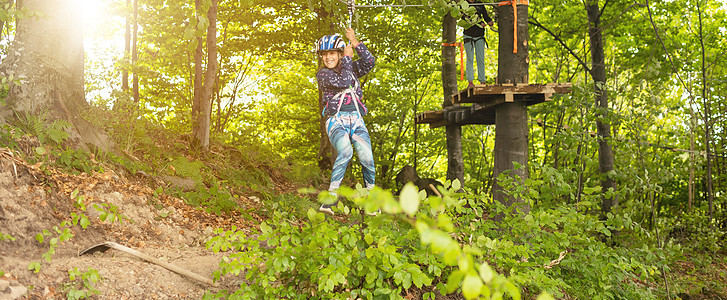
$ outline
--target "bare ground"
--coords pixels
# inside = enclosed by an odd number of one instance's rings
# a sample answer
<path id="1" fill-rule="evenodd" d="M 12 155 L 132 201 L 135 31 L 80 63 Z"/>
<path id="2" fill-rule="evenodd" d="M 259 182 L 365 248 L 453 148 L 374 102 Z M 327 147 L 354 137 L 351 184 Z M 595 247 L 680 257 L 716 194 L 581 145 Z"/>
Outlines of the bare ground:
<path id="1" fill-rule="evenodd" d="M 105 252 L 79 256 L 79 252 L 91 246 L 108 241 L 113 241 L 206 277 L 211 278 L 222 256 L 205 249 L 204 243 L 212 234 L 213 228 L 229 228 L 234 225 L 245 230 L 256 226 L 257 220 L 236 215 L 220 217 L 188 206 L 182 200 L 164 195 L 157 195 L 146 185 L 110 172 L 92 175 L 70 175 L 37 165 L 28 165 L 21 161 L 0 157 L 0 258 L 0 299 L 16 299 L 10 292 L 28 291 L 20 299 L 64 299 L 71 289 L 84 290 L 79 277 L 73 284 L 68 272 L 75 269 L 81 272 L 96 270 L 102 279 L 92 286 L 101 293 L 95 297 L 101 299 L 199 299 L 207 292 L 215 292 L 221 289 L 235 289 L 237 278 L 222 278 L 217 287 L 204 284 L 114 249 Z M 59 237 L 54 228 L 70 228 L 73 238 L 59 243 L 49 262 L 42 256 L 51 249 L 50 240 Z M 116 207 L 123 222 L 100 221 L 100 213 L 93 206 L 105 203 L 107 212 Z M 72 222 L 71 213 L 85 214 L 92 223 L 85 230 L 77 225 L 62 226 L 63 221 Z M 28 269 L 32 262 L 39 262 L 41 266 L 38 273 Z M 35 237 L 45 230 L 50 231 L 41 244 Z M 257 206 L 255 199 L 243 199 L 250 202 L 239 205 Z M 72 197 L 74 189 L 83 198 Z M 78 198 L 83 205 L 77 204 Z"/>

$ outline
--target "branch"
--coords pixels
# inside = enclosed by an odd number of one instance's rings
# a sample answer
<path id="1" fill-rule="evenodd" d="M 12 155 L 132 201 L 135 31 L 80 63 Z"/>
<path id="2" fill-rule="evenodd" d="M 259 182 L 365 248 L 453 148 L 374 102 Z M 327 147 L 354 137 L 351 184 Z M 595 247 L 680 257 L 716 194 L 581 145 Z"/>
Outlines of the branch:
<path id="1" fill-rule="evenodd" d="M 572 56 L 578 60 L 578 61 L 584 68 L 588 73 L 591 73 L 591 70 L 585 62 L 571 49 L 565 43 L 562 39 L 550 30 L 542 25 L 539 21 L 533 17 L 529 19 L 534 20 L 527 22 L 538 27 L 542 29 L 548 33 L 566 49 Z"/>
<path id="2" fill-rule="evenodd" d="M 620 15 L 608 24 L 608 25 L 601 27 L 601 29 L 605 29 L 610 27 L 618 20 L 628 11 L 635 6 L 645 7 L 646 5 L 639 3 L 636 2 L 632 4 L 619 14 Z M 599 18 L 600 20 L 600 16 L 599 14 Z M 601 13 L 603 12 L 602 10 Z"/>
<path id="3" fill-rule="evenodd" d="M 686 84 L 680 75 L 674 63 L 672 58 L 658 32 L 658 29 L 653 19 L 652 12 L 649 5 L 649 0 L 646 0 L 646 7 L 648 12 L 650 23 L 651 23 L 658 41 L 661 45 L 671 65 L 672 69 L 677 77 L 679 81 L 685 89 L 689 92 L 690 105 L 694 105 L 695 101 L 693 93 L 690 88 Z"/>

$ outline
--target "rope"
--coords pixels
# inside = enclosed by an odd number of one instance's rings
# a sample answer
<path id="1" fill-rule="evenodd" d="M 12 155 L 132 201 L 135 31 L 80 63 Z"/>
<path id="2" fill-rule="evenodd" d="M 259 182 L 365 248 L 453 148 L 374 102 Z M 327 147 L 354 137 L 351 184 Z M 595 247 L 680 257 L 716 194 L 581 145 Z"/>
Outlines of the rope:
<path id="1" fill-rule="evenodd" d="M 529 5 L 529 1 L 527 0 L 510 0 L 508 1 L 503 1 L 498 3 L 499 6 L 512 5 L 514 18 L 513 23 L 514 30 L 513 37 L 513 53 L 517 53 L 517 6 L 518 4 L 523 5 Z"/>
<path id="2" fill-rule="evenodd" d="M 347 28 L 353 28 L 352 26 L 353 22 L 355 5 L 355 0 L 349 0 L 348 4 L 349 22 L 349 27 Z"/>

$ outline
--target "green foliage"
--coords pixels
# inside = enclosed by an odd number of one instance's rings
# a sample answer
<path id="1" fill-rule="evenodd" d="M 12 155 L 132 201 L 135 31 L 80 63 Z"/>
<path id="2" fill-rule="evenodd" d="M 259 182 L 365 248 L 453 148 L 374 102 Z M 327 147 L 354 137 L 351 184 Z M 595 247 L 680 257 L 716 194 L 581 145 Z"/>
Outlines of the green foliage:
<path id="1" fill-rule="evenodd" d="M 172 166 L 174 171 L 176 175 L 194 180 L 196 182 L 202 182 L 202 169 L 204 168 L 204 164 L 199 161 L 190 161 L 185 157 L 177 157 L 170 162 L 170 166 Z"/>
<path id="2" fill-rule="evenodd" d="M 103 168 L 96 161 L 92 159 L 86 151 L 73 149 L 69 148 L 60 152 L 57 157 L 55 163 L 67 171 L 77 175 L 81 172 L 90 174 L 93 172 L 102 172 Z"/>
<path id="3" fill-rule="evenodd" d="M 72 300 L 93 298 L 91 296 L 100 294 L 100 291 L 95 288 L 95 285 L 102 279 L 97 270 L 90 268 L 83 272 L 74 267 L 73 270 L 68 270 L 69 278 L 69 282 L 65 283 L 63 289 L 66 293 L 66 299 Z"/>
<path id="4" fill-rule="evenodd" d="M 9 124 L 3 123 L 0 126 L 0 144 L 7 148 L 12 149 L 17 149 L 18 145 L 18 141 L 22 136 L 21 132 L 14 127 Z"/>
<path id="5" fill-rule="evenodd" d="M 230 212 L 237 209 L 237 195 L 233 195 L 227 188 L 223 186 L 221 182 L 215 181 L 210 188 L 201 185 L 197 185 L 197 189 L 187 192 L 182 191 L 175 193 L 181 198 L 185 200 L 185 202 L 191 205 L 204 207 L 209 212 L 215 213 L 217 215 Z"/>
<path id="6" fill-rule="evenodd" d="M 5 241 L 15 241 L 15 238 L 8 234 L 7 234 L 0 232 L 0 242 Z"/>
<path id="7" fill-rule="evenodd" d="M 36 136 L 41 143 L 44 144 L 49 143 L 53 145 L 59 145 L 66 141 L 69 136 L 67 132 L 68 128 L 72 125 L 68 121 L 60 119 L 54 120 L 51 123 L 42 116 L 38 116 L 26 113 L 16 113 L 16 120 L 13 122 L 14 126 L 26 134 Z"/>
<path id="8" fill-rule="evenodd" d="M 585 200 L 572 207 L 567 205 L 556 205 L 531 211 L 529 215 L 508 214 L 502 204 L 489 202 L 496 207 L 495 213 L 505 215 L 501 224 L 490 221 L 475 223 L 465 218 L 460 218 L 461 226 L 469 226 L 484 235 L 477 236 L 477 246 L 484 249 L 488 256 L 494 256 L 500 270 L 508 270 L 517 282 L 529 287 L 562 296 L 562 292 L 577 298 L 602 299 L 653 299 L 660 298 L 659 294 L 643 287 L 640 283 L 657 280 L 655 276 L 660 269 L 669 270 L 668 262 L 680 257 L 681 246 L 669 243 L 662 249 L 655 243 L 649 243 L 649 233 L 627 215 L 608 214 L 606 220 L 599 220 L 594 216 L 578 212 L 592 205 Z M 534 188 L 544 183 L 537 180 L 528 180 L 520 184 L 503 174 L 498 179 L 510 196 L 517 197 L 528 204 L 542 196 Z M 558 178 L 557 172 L 550 170 L 551 177 Z M 557 261 L 557 268 L 550 265 Z M 613 247 L 621 243 L 625 247 Z"/>
<path id="9" fill-rule="evenodd" d="M 56 249 L 58 245 L 71 239 L 74 235 L 69 227 L 75 224 L 67 221 L 62 221 L 59 225 L 53 226 L 52 230 L 48 230 L 46 229 L 36 235 L 35 239 L 42 245 L 47 239 L 49 247 L 48 251 L 41 255 L 47 262 L 51 261 Z M 28 267 L 28 269 L 38 273 L 41 268 L 40 262 L 31 262 Z"/>
<path id="10" fill-rule="evenodd" d="M 124 220 L 134 222 L 126 216 L 119 212 L 118 207 L 110 203 L 94 203 L 93 206 L 94 209 L 100 212 L 99 219 L 102 221 L 112 223 L 118 222 L 118 223 L 123 225 Z"/>
<path id="11" fill-rule="evenodd" d="M 713 255 L 720 251 L 727 249 L 727 232 L 724 228 L 719 226 L 705 214 L 705 210 L 696 210 L 691 213 L 684 213 L 663 221 L 663 224 L 668 224 L 664 231 L 685 247 L 695 252 L 707 252 Z"/>
<path id="12" fill-rule="evenodd" d="M 446 283 L 437 283 L 439 290 L 452 292 L 460 288 L 467 298 L 502 296 L 505 292 L 515 299 L 519 299 L 519 290 L 506 278 L 496 274 L 484 263 L 474 263 L 474 251 L 469 247 L 462 248 L 450 235 L 453 229 L 451 219 L 445 216 L 433 218 L 430 213 L 438 213 L 448 206 L 455 206 L 457 202 L 447 195 L 444 200 L 432 198 L 424 200 L 426 213 L 421 211 L 418 204 L 426 194 L 415 191 L 409 185 L 399 202 L 387 191 L 375 188 L 369 192 L 363 189 L 352 190 L 343 188 L 338 192 L 357 205 L 352 209 L 340 202 L 336 210 L 353 218 L 362 217 L 361 222 L 337 223 L 310 208 L 307 213 L 307 220 L 299 220 L 285 212 L 275 211 L 271 219 L 260 226 L 260 234 L 249 236 L 238 230 L 217 231 L 218 235 L 207 242 L 206 246 L 216 252 L 234 250 L 220 262 L 221 269 L 215 273 L 215 278 L 228 274 L 241 275 L 244 270 L 245 280 L 238 290 L 229 295 L 208 295 L 208 297 L 249 298 L 274 297 L 307 298 L 401 298 L 410 287 L 423 288 L 432 285 L 437 277 L 450 278 Z M 363 218 L 364 211 L 371 212 L 379 209 L 390 214 Z M 399 213 L 404 211 L 415 217 L 416 222 Z M 445 194 L 453 194 L 454 187 Z"/>

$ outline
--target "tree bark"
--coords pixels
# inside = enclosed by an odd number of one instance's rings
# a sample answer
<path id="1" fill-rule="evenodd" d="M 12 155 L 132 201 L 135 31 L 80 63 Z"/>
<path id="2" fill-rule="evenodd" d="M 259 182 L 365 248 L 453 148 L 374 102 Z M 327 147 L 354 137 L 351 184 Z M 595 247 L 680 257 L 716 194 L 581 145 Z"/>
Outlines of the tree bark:
<path id="1" fill-rule="evenodd" d="M 82 148 L 88 149 L 92 146 L 107 152 L 114 146 L 105 134 L 80 117 L 80 113 L 87 105 L 84 88 L 84 59 L 82 19 L 77 10 L 65 1 L 45 0 L 26 0 L 16 4 L 18 10 L 25 9 L 36 12 L 45 17 L 30 17 L 17 19 L 17 28 L 15 38 L 0 68 L 0 76 L 11 77 L 19 80 L 20 84 L 10 84 L 6 101 L 6 107 L 0 107 L 0 119 L 13 117 L 14 112 L 23 112 L 50 119 L 65 119 L 71 123 L 70 134 Z"/>
<path id="2" fill-rule="evenodd" d="M 460 183 L 464 183 L 464 178 L 463 161 L 461 145 L 461 126 L 457 125 L 446 125 L 446 131 L 447 149 L 448 157 L 447 180 L 451 181 L 458 179 Z M 457 93 L 457 78 L 455 56 L 455 47 L 451 46 L 442 46 L 442 73 L 443 95 L 443 109 L 452 105 L 451 99 L 453 95 Z M 442 43 L 452 44 L 456 42 L 456 21 L 450 12 L 443 17 L 442 26 Z"/>
<path id="3" fill-rule="evenodd" d="M 133 81 L 132 86 L 133 98 L 135 103 L 139 103 L 140 98 L 139 89 L 139 81 L 137 69 L 138 55 L 138 48 L 137 44 L 138 38 L 138 0 L 134 0 L 133 7 L 133 24 L 132 47 L 132 67 Z"/>
<path id="4" fill-rule="evenodd" d="M 320 89 L 319 90 L 319 114 L 320 116 L 319 121 L 320 143 L 319 143 L 317 159 L 319 169 L 322 171 L 326 170 L 330 171 L 331 170 L 337 156 L 337 153 L 335 149 L 329 141 L 325 124 L 327 117 L 321 113 L 325 107 Z M 328 22 L 323 23 L 323 28 L 327 27 L 329 28 L 321 30 L 327 33 L 330 32 L 334 32 L 335 28 L 334 24 L 329 18 L 331 15 L 324 6 L 315 7 L 315 11 L 318 17 L 320 27 L 324 19 Z M 321 66 L 320 59 L 317 59 L 319 69 Z"/>
<path id="5" fill-rule="evenodd" d="M 210 135 L 212 94 L 217 71 L 217 51 L 216 40 L 217 30 L 216 26 L 217 4 L 217 0 L 211 0 L 210 6 L 206 11 L 207 18 L 209 23 L 207 27 L 206 43 L 203 43 L 202 37 L 198 38 L 198 43 L 195 54 L 194 100 L 192 110 L 193 131 L 192 144 L 192 148 L 200 148 L 205 151 L 209 151 L 209 139 Z M 197 13 L 201 15 L 205 10 L 200 0 L 196 0 Z M 203 56 L 205 45 L 207 49 L 206 65 L 208 66 L 204 74 L 202 65 L 206 62 Z"/>
<path id="6" fill-rule="evenodd" d="M 122 67 L 122 91 L 128 91 L 129 87 L 129 65 L 131 53 L 131 30 L 132 20 L 133 16 L 128 11 L 132 6 L 131 0 L 127 0 L 126 3 L 125 29 L 124 50 L 123 62 Z"/>
<path id="7" fill-rule="evenodd" d="M 701 65 L 702 87 L 701 94 L 703 105 L 704 114 L 703 115 L 703 121 L 705 125 L 705 133 L 704 137 L 706 160 L 706 184 L 709 214 L 710 220 L 714 220 L 714 201 L 713 182 L 712 167 L 713 167 L 711 146 L 712 140 L 711 135 L 712 129 L 711 110 L 711 106 L 708 95 L 708 83 L 706 65 L 706 52 L 704 44 L 704 38 L 702 19 L 701 7 L 699 3 L 696 3 L 699 21 L 699 32 L 701 51 Z"/>
<path id="8" fill-rule="evenodd" d="M 527 108 L 523 102 L 506 102 L 496 107 L 496 127 L 494 153 L 493 183 L 493 198 L 507 207 L 515 205 L 522 214 L 529 214 L 530 206 L 528 202 L 522 199 L 506 195 L 496 179 L 499 175 L 506 172 L 513 176 L 520 182 L 524 182 L 529 176 L 528 165 L 528 137 Z M 528 5 L 516 5 L 517 19 L 515 18 L 513 5 L 498 6 L 499 25 L 498 78 L 498 83 L 528 83 L 529 52 L 528 47 Z M 523 168 L 515 169 L 514 163 L 521 164 Z M 494 218 L 500 222 L 503 216 L 499 215 Z M 515 23 L 517 27 L 517 34 L 515 30 Z"/>
<path id="9" fill-rule="evenodd" d="M 599 170 L 602 177 L 601 181 L 602 193 L 605 193 L 610 190 L 614 192 L 612 197 L 602 196 L 602 202 L 601 209 L 604 216 L 618 205 L 618 198 L 616 194 L 617 185 L 614 179 L 609 175 L 614 169 L 614 157 L 611 146 L 610 124 L 607 120 L 609 107 L 608 96 L 608 92 L 606 86 L 606 79 L 605 58 L 603 40 L 600 25 L 600 9 L 598 4 L 598 0 L 587 0 L 586 7 L 589 24 L 589 30 L 592 66 L 590 74 L 594 82 L 595 99 L 596 109 L 596 121 L 599 149 Z"/>

